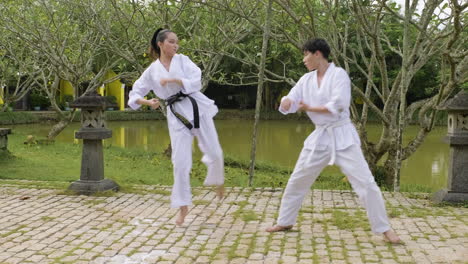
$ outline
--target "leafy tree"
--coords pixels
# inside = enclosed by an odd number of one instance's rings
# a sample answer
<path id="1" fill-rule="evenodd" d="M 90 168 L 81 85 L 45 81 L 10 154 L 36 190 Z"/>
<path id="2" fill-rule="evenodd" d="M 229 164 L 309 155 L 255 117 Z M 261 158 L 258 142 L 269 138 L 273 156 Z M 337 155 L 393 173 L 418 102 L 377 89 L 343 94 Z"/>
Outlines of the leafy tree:
<path id="1" fill-rule="evenodd" d="M 387 183 L 393 185 L 396 191 L 399 187 L 399 174 L 402 162 L 415 152 L 432 128 L 437 107 L 455 92 L 458 86 L 467 81 L 466 66 L 468 60 L 466 54 L 466 45 L 467 35 L 462 33 L 466 20 L 462 15 L 467 5 L 454 0 L 443 6 L 443 0 L 434 0 L 426 1 L 421 12 L 415 12 L 419 1 L 406 1 L 405 11 L 402 15 L 396 5 L 387 1 L 320 1 L 313 13 L 306 9 L 291 9 L 287 1 L 276 0 L 294 23 L 301 22 L 307 17 L 315 17 L 314 21 L 322 25 L 323 21 L 329 21 L 326 30 L 317 31 L 331 43 L 334 61 L 351 73 L 353 90 L 363 103 L 362 108 L 353 103 L 352 110 L 353 119 L 358 128 L 366 157 L 374 172 L 378 170 L 377 163 L 384 158 L 384 175 Z M 368 120 L 370 111 L 377 115 L 383 126 L 380 138 L 376 143 L 370 141 L 367 137 L 365 126 Z M 402 143 L 402 135 L 416 112 L 420 129 L 416 137 L 406 144 Z M 414 81 L 420 79 L 424 69 L 430 69 L 427 85 L 433 85 L 423 90 L 428 94 L 418 93 L 412 100 L 406 101 L 416 85 Z M 293 44 L 297 43 L 298 38 L 285 31 L 286 39 Z M 311 34 L 310 30 L 305 30 L 302 23 L 296 26 L 305 34 Z"/>
<path id="2" fill-rule="evenodd" d="M 3 89 L 2 100 L 3 98 L 3 105 L 0 111 L 5 111 L 9 106 L 22 99 L 31 90 L 32 86 L 40 71 L 39 67 L 35 61 L 31 59 L 33 51 L 29 49 L 24 49 L 19 41 L 6 31 L 0 30 L 2 33 L 2 37 L 0 40 L 0 89 Z"/>
<path id="3" fill-rule="evenodd" d="M 93 17 L 85 17 L 81 16 L 83 9 L 88 8 L 96 10 L 103 10 L 107 9 L 101 2 L 91 1 L 83 1 L 79 2 L 68 0 L 53 1 L 41 0 L 34 1 L 30 0 L 19 0 L 13 4 L 5 6 L 6 12 L 2 19 L 5 29 L 22 42 L 22 46 L 37 53 L 30 57 L 40 66 L 40 78 L 36 78 L 35 82 L 49 98 L 52 106 L 60 120 L 51 130 L 48 135 L 48 139 L 54 139 L 73 119 L 75 111 L 63 112 L 57 103 L 56 97 L 59 92 L 59 85 L 61 80 L 69 81 L 74 89 L 76 98 L 93 90 L 102 85 L 104 75 L 120 61 L 105 49 L 105 38 L 98 32 L 88 25 L 99 22 Z"/>

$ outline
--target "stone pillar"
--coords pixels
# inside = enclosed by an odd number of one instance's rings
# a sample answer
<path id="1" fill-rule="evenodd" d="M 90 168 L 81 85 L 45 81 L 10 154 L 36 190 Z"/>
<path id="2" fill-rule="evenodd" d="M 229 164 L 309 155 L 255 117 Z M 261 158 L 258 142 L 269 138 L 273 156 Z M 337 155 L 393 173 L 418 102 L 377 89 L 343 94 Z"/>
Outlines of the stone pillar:
<path id="1" fill-rule="evenodd" d="M 468 91 L 462 91 L 440 108 L 448 111 L 448 133 L 444 140 L 450 144 L 450 154 L 447 189 L 443 189 L 437 192 L 433 195 L 433 200 L 436 202 L 457 202 L 468 201 Z"/>
<path id="2" fill-rule="evenodd" d="M 118 191 L 119 187 L 114 181 L 104 178 L 104 162 L 102 140 L 108 138 L 112 137 L 112 131 L 106 128 L 104 112 L 107 106 L 107 102 L 105 98 L 95 93 L 93 93 L 87 96 L 83 96 L 72 102 L 70 106 L 74 108 L 81 108 L 81 129 L 75 133 L 75 138 L 79 139 L 83 139 L 83 144 L 81 168 L 80 180 L 73 182 L 68 188 L 81 194 L 90 194 L 101 191 L 112 190 Z"/>
<path id="3" fill-rule="evenodd" d="M 8 134 L 12 133 L 10 128 L 0 128 L 0 151 L 7 151 L 8 149 Z"/>

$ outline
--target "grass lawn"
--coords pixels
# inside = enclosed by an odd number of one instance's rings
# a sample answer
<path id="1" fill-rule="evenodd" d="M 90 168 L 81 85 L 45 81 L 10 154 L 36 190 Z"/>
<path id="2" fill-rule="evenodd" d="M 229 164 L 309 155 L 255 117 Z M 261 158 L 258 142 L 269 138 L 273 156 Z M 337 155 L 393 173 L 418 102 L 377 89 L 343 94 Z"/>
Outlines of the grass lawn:
<path id="1" fill-rule="evenodd" d="M 0 180 L 24 180 L 47 181 L 49 186 L 66 187 L 71 182 L 79 179 L 80 171 L 82 145 L 58 142 L 50 145 L 30 145 L 22 144 L 28 135 L 16 133 L 9 136 L 9 153 L 0 153 Z M 105 170 L 105 177 L 114 180 L 125 189 L 137 184 L 158 185 L 172 185 L 173 181 L 172 170 L 172 164 L 169 158 L 162 153 L 133 149 L 132 150 L 111 146 L 104 148 Z M 291 172 L 291 168 L 286 168 L 263 162 L 257 162 L 257 167 L 254 178 L 254 187 L 285 187 Z M 248 161 L 240 160 L 225 156 L 226 186 L 233 186 L 248 187 Z M 342 181 L 343 176 L 338 169 L 331 167 L 324 171 L 313 187 L 321 189 L 350 189 L 349 183 Z M 194 162 L 191 177 L 192 186 L 202 186 L 206 173 L 206 166 L 194 157 Z"/>
<path id="2" fill-rule="evenodd" d="M 80 174 L 82 143 L 77 144 L 58 142 L 48 145 L 28 145 L 24 144 L 27 134 L 15 133 L 9 136 L 9 153 L 0 152 L 0 185 L 3 179 L 10 183 L 14 180 L 26 180 L 43 181 L 41 187 L 65 189 L 72 182 L 79 179 Z M 115 180 L 124 190 L 131 191 L 133 185 L 173 185 L 172 164 L 170 158 L 159 152 L 151 152 L 139 149 L 126 149 L 114 146 L 104 147 L 105 171 L 105 177 Z M 287 168 L 271 163 L 257 161 L 254 179 L 252 187 L 285 187 L 293 168 Z M 249 161 L 225 156 L 225 182 L 226 186 L 248 187 L 248 175 Z M 318 189 L 336 189 L 348 190 L 352 188 L 337 167 L 331 166 L 324 170 L 311 188 Z M 191 176 L 191 186 L 202 186 L 206 173 L 206 167 L 195 156 Z M 429 187 L 417 185 L 402 185 L 401 190 L 405 192 L 431 192 Z"/>

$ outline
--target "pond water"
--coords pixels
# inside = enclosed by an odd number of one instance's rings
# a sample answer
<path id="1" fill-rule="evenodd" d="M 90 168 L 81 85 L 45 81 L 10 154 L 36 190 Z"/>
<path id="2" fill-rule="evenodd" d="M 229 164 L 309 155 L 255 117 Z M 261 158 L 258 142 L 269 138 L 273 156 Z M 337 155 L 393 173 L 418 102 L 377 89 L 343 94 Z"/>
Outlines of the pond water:
<path id="1" fill-rule="evenodd" d="M 447 132 L 446 127 L 435 127 L 415 154 L 403 163 L 401 184 L 416 184 L 429 187 L 434 191 L 446 186 L 446 181 L 448 168 L 449 146 L 441 140 Z M 265 161 L 293 168 L 305 139 L 313 130 L 313 126 L 305 121 L 265 121 L 260 122 L 257 150 L 257 160 Z M 110 144 L 125 148 L 137 148 L 152 151 L 163 151 L 170 143 L 166 121 L 155 121 L 118 121 L 108 122 L 108 126 L 113 132 L 113 138 L 105 140 L 106 146 Z M 250 157 L 251 140 L 253 127 L 253 120 L 215 120 L 216 125 L 223 150 L 228 155 L 246 160 Z M 18 132 L 39 136 L 46 136 L 51 126 L 46 124 L 32 124 L 28 125 L 19 125 L 12 127 Z M 80 127 L 80 123 L 73 123 L 56 138 L 63 142 L 76 142 L 74 134 Z M 371 140 L 376 140 L 381 130 L 381 126 L 372 124 L 367 127 L 368 135 Z M 407 141 L 416 135 L 418 128 L 414 126 L 409 128 L 404 136 L 404 141 Z M 197 146 L 194 150 L 196 156 L 201 157 Z"/>

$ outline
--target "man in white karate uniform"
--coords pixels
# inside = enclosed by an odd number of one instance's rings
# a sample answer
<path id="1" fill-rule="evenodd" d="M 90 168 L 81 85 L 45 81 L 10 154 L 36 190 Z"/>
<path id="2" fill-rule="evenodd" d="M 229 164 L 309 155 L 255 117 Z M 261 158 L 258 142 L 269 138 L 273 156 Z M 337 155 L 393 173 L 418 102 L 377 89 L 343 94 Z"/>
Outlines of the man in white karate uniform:
<path id="1" fill-rule="evenodd" d="M 277 225 L 267 229 L 268 233 L 291 229 L 296 222 L 297 216 L 303 200 L 320 173 L 327 165 L 337 164 L 347 177 L 357 195 L 367 211 L 372 231 L 376 233 L 383 233 L 387 240 L 393 243 L 399 243 L 400 239 L 391 229 L 386 212 L 384 201 L 380 190 L 376 183 L 360 148 L 360 140 L 357 132 L 350 119 L 351 84 L 350 79 L 345 70 L 328 61 L 330 49 L 326 41 L 322 39 L 314 39 L 306 42 L 303 47 L 304 55 L 303 62 L 310 72 L 305 74 L 290 91 L 288 95 L 282 98 L 279 110 L 282 114 L 294 113 L 298 111 L 305 111 L 316 127 L 315 131 L 305 140 L 304 145 L 294 170 L 289 180 L 282 198 Z"/>

